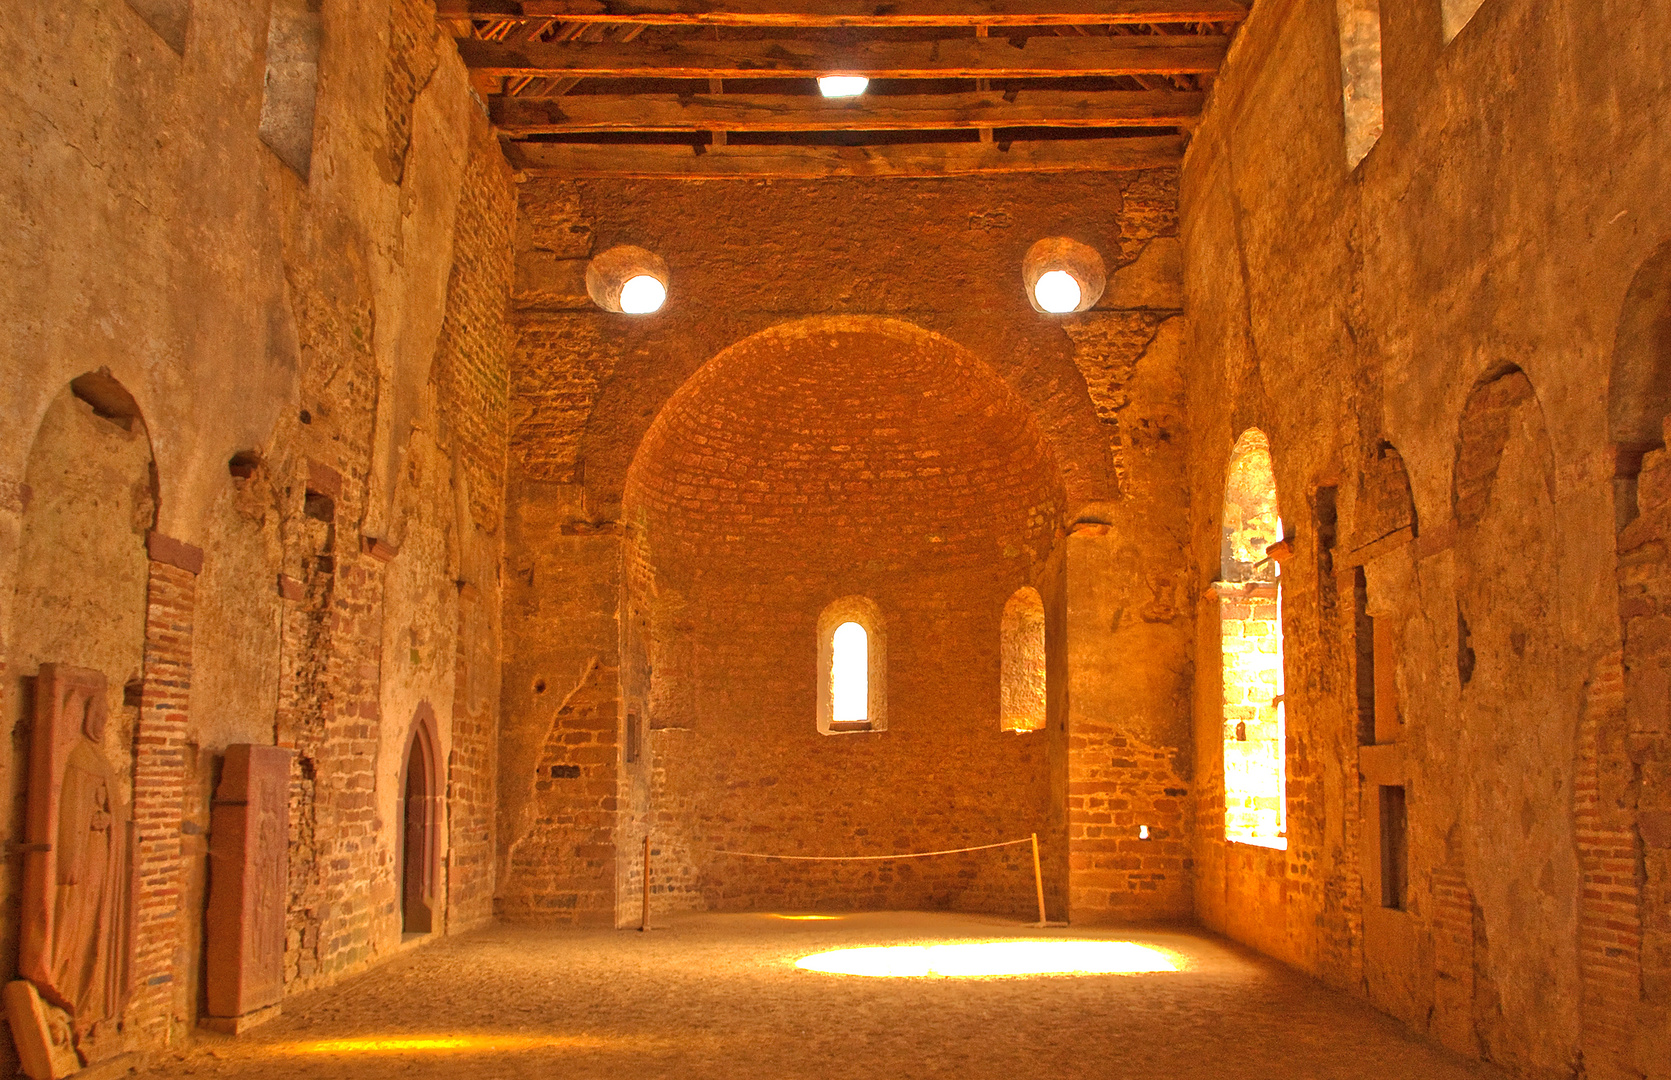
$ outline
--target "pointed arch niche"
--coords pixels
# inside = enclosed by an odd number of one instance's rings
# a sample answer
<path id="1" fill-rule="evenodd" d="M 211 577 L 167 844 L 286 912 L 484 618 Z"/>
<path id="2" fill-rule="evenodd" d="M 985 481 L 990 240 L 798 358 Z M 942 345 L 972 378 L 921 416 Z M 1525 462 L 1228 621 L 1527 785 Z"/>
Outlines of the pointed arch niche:
<path id="1" fill-rule="evenodd" d="M 417 707 L 403 760 L 400 778 L 400 881 L 403 936 L 428 934 L 440 928 L 439 897 L 439 859 L 444 797 L 433 708 L 426 702 Z"/>
<path id="2" fill-rule="evenodd" d="M 1223 708 L 1224 825 L 1226 840 L 1286 849 L 1285 720 L 1279 566 L 1267 550 L 1284 538 L 1267 435 L 1258 429 L 1248 429 L 1235 443 L 1228 471 L 1222 517 L 1221 579 L 1216 586 L 1220 606 Z"/>

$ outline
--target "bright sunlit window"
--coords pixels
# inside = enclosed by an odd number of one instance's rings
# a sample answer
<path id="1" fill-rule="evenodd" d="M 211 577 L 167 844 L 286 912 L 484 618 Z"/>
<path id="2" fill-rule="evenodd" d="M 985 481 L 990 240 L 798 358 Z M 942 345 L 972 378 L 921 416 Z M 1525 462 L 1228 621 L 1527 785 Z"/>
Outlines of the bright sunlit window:
<path id="1" fill-rule="evenodd" d="M 833 637 L 831 670 L 832 718 L 836 723 L 868 720 L 868 639 L 864 628 L 856 622 L 847 622 L 837 628 Z"/>
<path id="2" fill-rule="evenodd" d="M 864 93 L 868 85 L 868 78 L 861 76 L 825 76 L 818 79 L 819 90 L 825 98 L 855 97 Z"/>
<path id="3" fill-rule="evenodd" d="M 1216 588 L 1220 603 L 1223 711 L 1223 758 L 1226 840 L 1280 849 L 1286 848 L 1286 747 L 1280 569 L 1269 550 L 1286 536 L 1281 522 L 1268 437 L 1258 429 L 1248 429 L 1235 444 L 1227 477 L 1222 514 L 1221 579 Z"/>
<path id="4" fill-rule="evenodd" d="M 636 314 L 652 313 L 660 309 L 666 298 L 666 289 L 661 281 L 651 275 L 638 275 L 623 283 L 620 294 L 620 306 L 623 313 Z"/>
<path id="5" fill-rule="evenodd" d="M 875 602 L 859 594 L 831 601 L 820 614 L 817 624 L 817 722 L 820 733 L 830 735 L 880 732 L 886 730 L 886 627 L 881 611 Z"/>
<path id="6" fill-rule="evenodd" d="M 1035 285 L 1035 298 L 1039 306 L 1049 313 L 1068 313 L 1078 308 L 1082 298 L 1081 288 L 1077 280 L 1068 272 L 1061 270 L 1052 270 L 1041 275 Z"/>

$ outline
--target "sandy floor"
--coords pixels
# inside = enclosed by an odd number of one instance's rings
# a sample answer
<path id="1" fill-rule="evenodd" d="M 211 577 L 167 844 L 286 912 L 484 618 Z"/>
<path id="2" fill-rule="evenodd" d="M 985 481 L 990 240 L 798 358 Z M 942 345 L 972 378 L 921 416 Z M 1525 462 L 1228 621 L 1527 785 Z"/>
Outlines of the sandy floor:
<path id="1" fill-rule="evenodd" d="M 237 1040 L 208 1037 L 185 1054 L 153 1058 L 147 1077 L 354 1078 L 721 1078 L 1082 1078 L 1350 1078 L 1443 1080 L 1502 1076 L 1410 1038 L 1399 1024 L 1290 971 L 1212 938 L 1180 932 L 1037 931 L 992 919 L 938 914 L 858 914 L 828 921 L 795 921 L 764 915 L 689 915 L 652 932 L 487 930 L 426 945 L 339 987 L 292 1000 L 281 1018 Z M 1154 948 L 1135 957 L 1173 963 L 1182 970 L 1123 974 L 986 977 L 870 977 L 799 970 L 796 959 L 829 949 L 1040 938 L 1137 942 Z M 909 966 L 930 956 L 921 952 L 888 955 Z M 964 963 L 970 957 L 935 952 L 936 963 Z"/>

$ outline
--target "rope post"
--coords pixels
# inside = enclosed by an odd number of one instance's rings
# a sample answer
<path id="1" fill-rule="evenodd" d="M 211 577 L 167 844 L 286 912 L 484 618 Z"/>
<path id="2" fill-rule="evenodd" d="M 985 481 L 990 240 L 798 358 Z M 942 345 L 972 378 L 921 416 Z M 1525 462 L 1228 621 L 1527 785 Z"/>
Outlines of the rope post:
<path id="1" fill-rule="evenodd" d="M 1033 863 L 1037 896 L 1039 920 L 1038 924 L 1041 928 L 1047 925 L 1044 890 L 1042 883 L 1042 875 L 1037 834 L 1034 831 L 1031 835 Z"/>
<path id="2" fill-rule="evenodd" d="M 643 851 L 643 893 L 640 932 L 650 931 L 650 900 L 651 896 L 650 873 L 651 839 L 648 832 L 644 838 Z"/>

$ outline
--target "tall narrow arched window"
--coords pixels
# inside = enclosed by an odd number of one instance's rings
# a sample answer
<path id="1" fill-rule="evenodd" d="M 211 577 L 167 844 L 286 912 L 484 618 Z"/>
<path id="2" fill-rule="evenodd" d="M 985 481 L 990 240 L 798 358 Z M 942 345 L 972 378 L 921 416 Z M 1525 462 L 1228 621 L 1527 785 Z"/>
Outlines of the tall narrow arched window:
<path id="1" fill-rule="evenodd" d="M 844 622 L 833 632 L 831 672 L 832 724 L 854 724 L 869 721 L 868 682 L 868 634 L 858 622 Z"/>
<path id="2" fill-rule="evenodd" d="M 1226 840 L 1286 849 L 1285 719 L 1279 567 L 1270 549 L 1284 539 L 1267 435 L 1251 428 L 1237 441 L 1230 461 L 1222 517 L 1221 580 L 1215 585 L 1220 604 L 1223 699 L 1223 755 Z"/>
<path id="3" fill-rule="evenodd" d="M 1005 605 L 1001 625 L 1001 649 L 1000 722 L 1002 730 L 1024 732 L 1042 729 L 1046 723 L 1045 613 L 1042 598 L 1036 589 L 1025 585 L 1012 595 Z"/>
<path id="4" fill-rule="evenodd" d="M 818 624 L 818 729 L 823 734 L 835 734 L 882 731 L 886 729 L 886 696 L 885 631 L 879 607 L 863 596 L 849 596 L 832 602 L 821 615 Z"/>

